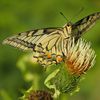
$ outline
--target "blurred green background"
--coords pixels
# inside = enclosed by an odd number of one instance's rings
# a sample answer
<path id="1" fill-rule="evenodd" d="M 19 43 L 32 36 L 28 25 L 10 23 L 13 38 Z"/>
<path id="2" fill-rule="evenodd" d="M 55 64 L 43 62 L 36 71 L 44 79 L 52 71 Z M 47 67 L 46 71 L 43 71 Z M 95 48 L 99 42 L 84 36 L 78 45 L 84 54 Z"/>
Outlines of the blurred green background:
<path id="1" fill-rule="evenodd" d="M 62 26 L 66 23 L 67 23 L 65 19 L 58 13 L 62 11 L 69 20 L 72 18 L 73 23 L 85 16 L 94 12 L 100 11 L 100 0 L 0 0 L 0 100 L 17 100 L 18 97 L 21 96 L 21 89 L 27 89 L 29 84 L 28 84 L 24 81 L 23 76 L 20 70 L 17 66 L 16 64 L 18 61 L 21 55 L 22 55 L 26 54 L 17 49 L 15 49 L 9 46 L 6 46 L 2 45 L 2 41 L 8 36 L 12 35 L 16 33 L 38 28 L 51 27 L 55 27 Z M 84 33 L 84 38 L 92 42 L 92 46 L 94 50 L 95 50 L 97 55 L 96 62 L 95 66 L 89 71 L 85 78 L 86 79 L 82 81 L 80 85 L 81 90 L 77 93 L 72 96 L 67 96 L 68 100 L 100 100 L 100 51 L 100 21 L 98 21 L 94 27 L 85 34 Z M 80 14 L 73 18 L 73 17 L 83 6 L 84 10 L 84 11 L 80 12 L 82 13 Z M 66 100 L 66 99 L 62 99 L 65 100 Z"/>

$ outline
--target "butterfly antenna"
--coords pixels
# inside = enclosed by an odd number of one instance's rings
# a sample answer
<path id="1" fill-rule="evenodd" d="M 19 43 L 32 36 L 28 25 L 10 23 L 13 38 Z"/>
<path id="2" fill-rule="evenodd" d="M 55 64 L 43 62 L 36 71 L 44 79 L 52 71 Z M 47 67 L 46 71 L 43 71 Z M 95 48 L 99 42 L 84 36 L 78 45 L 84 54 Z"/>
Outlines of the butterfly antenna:
<path id="1" fill-rule="evenodd" d="M 84 9 L 84 7 L 81 7 L 79 11 L 72 17 L 70 21 L 81 13 Z"/>
<path id="2" fill-rule="evenodd" d="M 69 21 L 66 17 L 61 11 L 60 13 L 67 21 L 68 23 Z"/>

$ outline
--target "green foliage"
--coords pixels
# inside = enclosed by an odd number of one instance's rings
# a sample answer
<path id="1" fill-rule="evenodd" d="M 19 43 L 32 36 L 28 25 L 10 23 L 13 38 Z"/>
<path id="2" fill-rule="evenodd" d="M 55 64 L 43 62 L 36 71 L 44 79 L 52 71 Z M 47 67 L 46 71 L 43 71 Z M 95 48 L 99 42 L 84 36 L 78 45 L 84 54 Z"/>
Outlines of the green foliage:
<path id="1" fill-rule="evenodd" d="M 81 77 L 79 76 L 69 74 L 63 63 L 60 64 L 56 66 L 56 70 L 55 70 L 51 73 L 49 75 L 46 79 L 45 81 L 45 85 L 50 89 L 53 89 L 55 93 L 54 92 L 54 96 L 55 98 L 60 97 L 58 96 L 62 93 L 72 94 L 76 92 L 78 92 L 78 85 L 80 81 Z"/>

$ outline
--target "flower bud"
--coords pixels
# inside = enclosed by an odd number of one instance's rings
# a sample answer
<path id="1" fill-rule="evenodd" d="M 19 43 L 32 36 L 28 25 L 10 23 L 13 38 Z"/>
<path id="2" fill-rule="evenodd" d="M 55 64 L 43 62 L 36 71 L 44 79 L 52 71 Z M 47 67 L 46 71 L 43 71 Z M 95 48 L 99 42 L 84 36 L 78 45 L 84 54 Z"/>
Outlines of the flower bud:
<path id="1" fill-rule="evenodd" d="M 52 98 L 50 93 L 46 91 L 40 90 L 38 90 L 36 91 L 33 90 L 29 92 L 25 98 L 25 100 L 53 100 L 53 98 Z"/>

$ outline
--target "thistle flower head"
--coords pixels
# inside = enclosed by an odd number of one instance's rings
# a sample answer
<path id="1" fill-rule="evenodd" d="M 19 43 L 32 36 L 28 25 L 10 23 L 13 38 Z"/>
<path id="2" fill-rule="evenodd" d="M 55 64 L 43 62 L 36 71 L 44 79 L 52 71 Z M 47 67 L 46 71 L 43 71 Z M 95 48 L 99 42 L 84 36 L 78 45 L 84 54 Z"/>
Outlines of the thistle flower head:
<path id="1" fill-rule="evenodd" d="M 50 73 L 50 74 L 46 79 L 44 83 L 49 89 L 54 89 L 54 93 L 53 97 L 55 98 L 59 97 L 60 93 L 68 93 L 72 94 L 79 91 L 79 87 L 78 86 L 80 82 L 80 81 L 83 77 L 80 76 L 83 74 L 93 66 L 95 62 L 95 56 L 96 58 L 95 52 L 91 47 L 91 46 L 90 42 L 88 42 L 84 41 L 86 40 L 80 39 L 77 41 L 76 42 L 74 38 L 70 38 L 69 40 L 65 42 L 63 52 L 63 56 L 64 54 L 63 61 L 65 62 L 60 63 L 55 71 L 54 69 L 52 73 Z"/>
<path id="2" fill-rule="evenodd" d="M 53 98 L 52 98 L 50 93 L 46 91 L 41 90 L 33 91 L 34 90 L 30 91 L 30 92 L 25 98 L 25 100 L 53 100 Z"/>
<path id="3" fill-rule="evenodd" d="M 84 73 L 91 68 L 94 64 L 96 55 L 95 56 L 95 52 L 91 47 L 91 45 L 89 41 L 88 44 L 85 40 L 81 39 L 79 39 L 76 43 L 74 39 L 73 37 L 73 39 L 68 41 L 67 51 L 66 53 L 67 57 L 65 59 L 65 65 L 69 72 L 69 73 L 73 74 L 80 75 Z"/>

